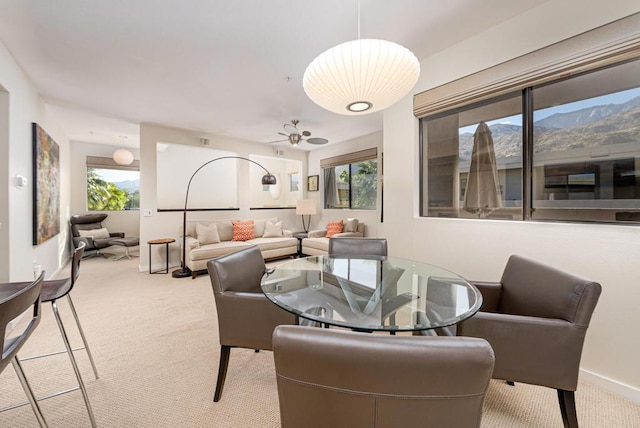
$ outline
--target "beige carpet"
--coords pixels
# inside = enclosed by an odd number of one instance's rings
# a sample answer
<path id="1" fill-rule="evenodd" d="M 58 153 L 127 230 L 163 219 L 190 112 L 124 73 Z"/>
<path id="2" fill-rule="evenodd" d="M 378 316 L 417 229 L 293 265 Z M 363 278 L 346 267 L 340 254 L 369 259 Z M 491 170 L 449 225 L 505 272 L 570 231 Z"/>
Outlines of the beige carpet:
<path id="1" fill-rule="evenodd" d="M 82 262 L 80 278 L 72 295 L 99 369 L 100 379 L 95 381 L 84 352 L 78 351 L 79 364 L 88 388 L 98 425 L 104 427 L 279 427 L 279 414 L 272 353 L 233 349 L 223 398 L 218 404 L 212 401 L 218 365 L 219 352 L 215 306 L 208 277 L 202 276 L 195 279 L 174 279 L 169 275 L 152 275 L 137 272 L 138 259 L 114 261 L 96 258 Z M 486 401 L 482 427 L 563 427 L 554 390 L 520 384 L 510 387 L 501 382 L 492 381 Z M 579 422 L 583 428 L 640 427 L 640 405 L 581 382 L 576 395 Z M 24 362 L 25 371 L 37 395 L 44 395 L 57 390 L 74 386 L 75 381 L 68 358 L 63 355 Z M 41 406 L 50 427 L 87 427 L 89 422 L 81 395 L 78 391 L 43 401 Z M 64 349 L 49 305 L 43 306 L 43 321 L 20 354 L 22 358 L 42 351 Z M 25 399 L 13 369 L 9 365 L 0 376 L 0 408 Z M 0 427 L 37 427 L 37 422 L 29 406 L 0 413 Z M 66 324 L 75 346 L 80 342 L 65 299 L 59 305 L 67 320 Z"/>

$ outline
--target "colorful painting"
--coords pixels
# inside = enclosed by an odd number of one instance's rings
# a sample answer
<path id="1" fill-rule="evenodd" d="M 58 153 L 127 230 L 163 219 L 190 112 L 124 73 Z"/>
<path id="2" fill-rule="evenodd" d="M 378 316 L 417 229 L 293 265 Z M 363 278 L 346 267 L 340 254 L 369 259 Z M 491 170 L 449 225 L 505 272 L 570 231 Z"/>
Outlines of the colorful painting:
<path id="1" fill-rule="evenodd" d="M 59 146 L 38 124 L 32 123 L 33 139 L 33 245 L 39 245 L 60 233 L 60 153 Z"/>

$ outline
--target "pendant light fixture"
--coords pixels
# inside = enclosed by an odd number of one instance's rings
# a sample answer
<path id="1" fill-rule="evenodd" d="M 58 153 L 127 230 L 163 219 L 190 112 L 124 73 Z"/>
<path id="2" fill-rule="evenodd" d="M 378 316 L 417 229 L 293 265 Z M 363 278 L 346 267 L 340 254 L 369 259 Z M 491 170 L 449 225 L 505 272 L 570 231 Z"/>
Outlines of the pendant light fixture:
<path id="1" fill-rule="evenodd" d="M 133 153 L 129 151 L 124 148 L 124 140 L 128 137 L 124 136 L 119 136 L 122 140 L 122 148 L 117 150 L 113 154 L 113 159 L 117 164 L 124 165 L 129 165 L 133 162 L 134 158 Z"/>
<path id="2" fill-rule="evenodd" d="M 360 0 L 358 0 L 358 39 L 340 44 L 324 52 L 315 58 L 306 69 L 303 78 L 303 88 L 311 100 L 325 109 L 339 114 L 350 115 L 368 114 L 387 108 L 405 96 L 415 86 L 420 74 L 420 65 L 415 55 L 405 47 L 389 41 L 374 39 L 360 39 Z"/>

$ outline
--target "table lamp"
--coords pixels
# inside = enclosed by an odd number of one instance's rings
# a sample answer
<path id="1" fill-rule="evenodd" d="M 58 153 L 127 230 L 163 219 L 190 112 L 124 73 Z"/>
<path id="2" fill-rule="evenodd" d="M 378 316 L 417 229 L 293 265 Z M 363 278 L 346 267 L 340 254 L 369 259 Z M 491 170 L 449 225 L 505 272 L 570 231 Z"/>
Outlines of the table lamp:
<path id="1" fill-rule="evenodd" d="M 310 219 L 311 215 L 316 215 L 316 206 L 314 200 L 310 199 L 303 199 L 301 200 L 297 200 L 296 205 L 296 215 L 301 215 L 302 219 L 303 229 L 305 233 L 308 233 L 310 224 Z M 308 215 L 308 220 L 305 226 L 305 215 Z"/>

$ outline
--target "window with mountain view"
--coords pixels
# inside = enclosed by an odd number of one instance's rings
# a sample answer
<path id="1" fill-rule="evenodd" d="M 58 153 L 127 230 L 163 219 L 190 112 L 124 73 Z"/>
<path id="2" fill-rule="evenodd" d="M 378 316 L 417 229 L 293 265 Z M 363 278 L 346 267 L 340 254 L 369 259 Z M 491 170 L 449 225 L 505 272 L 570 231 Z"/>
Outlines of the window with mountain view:
<path id="1" fill-rule="evenodd" d="M 87 167 L 87 207 L 88 211 L 113 211 L 139 209 L 140 196 L 139 193 L 139 171 L 103 168 L 97 168 Z"/>
<path id="2" fill-rule="evenodd" d="M 594 221 L 605 222 L 640 222 L 640 59 L 523 90 L 507 96 L 421 119 L 423 152 L 422 216 L 434 216 L 528 220 Z M 532 107 L 523 110 L 523 105 Z"/>

